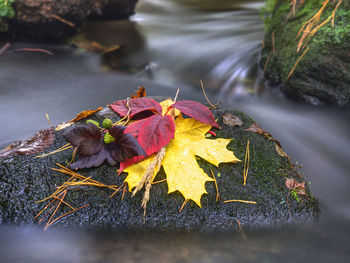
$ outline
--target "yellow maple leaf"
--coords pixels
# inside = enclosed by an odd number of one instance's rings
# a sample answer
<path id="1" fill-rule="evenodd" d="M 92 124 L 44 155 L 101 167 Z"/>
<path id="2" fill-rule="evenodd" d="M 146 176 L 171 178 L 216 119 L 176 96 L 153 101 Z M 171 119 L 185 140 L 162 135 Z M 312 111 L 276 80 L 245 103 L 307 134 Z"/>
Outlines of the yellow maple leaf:
<path id="1" fill-rule="evenodd" d="M 169 113 L 168 110 L 168 108 L 175 103 L 174 102 L 171 98 L 169 98 L 159 103 L 161 105 L 162 109 L 162 115 L 165 115 L 167 113 L 167 111 L 168 113 L 168 115 L 172 110 L 174 114 L 174 117 L 176 117 L 180 115 L 182 113 L 179 110 L 175 109 L 175 108 L 170 111 L 169 110 Z"/>
<path id="2" fill-rule="evenodd" d="M 162 163 L 166 176 L 168 188 L 168 194 L 173 192 L 178 191 L 184 196 L 185 200 L 193 200 L 197 205 L 201 207 L 201 196 L 207 192 L 205 188 L 205 183 L 209 181 L 214 181 L 199 167 L 195 156 L 198 156 L 217 166 L 221 163 L 226 162 L 239 162 L 240 160 L 235 157 L 233 153 L 225 148 L 232 139 L 206 139 L 205 134 L 210 130 L 211 126 L 207 124 L 204 124 L 191 118 L 185 119 L 180 114 L 175 121 L 176 128 L 174 138 L 166 147 L 166 153 Z M 137 186 L 146 172 L 148 167 L 155 159 L 155 154 L 146 159 L 129 167 L 124 170 L 128 175 L 125 180 L 128 184 L 130 191 Z M 153 178 L 157 175 L 154 173 Z"/>

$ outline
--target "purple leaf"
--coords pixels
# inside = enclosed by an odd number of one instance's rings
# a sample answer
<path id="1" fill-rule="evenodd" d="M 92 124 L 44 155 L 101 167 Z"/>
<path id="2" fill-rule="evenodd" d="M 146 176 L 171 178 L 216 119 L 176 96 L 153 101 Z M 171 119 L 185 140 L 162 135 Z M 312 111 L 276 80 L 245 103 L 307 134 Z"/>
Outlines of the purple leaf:
<path id="1" fill-rule="evenodd" d="M 78 153 L 82 156 L 89 156 L 93 155 L 97 153 L 101 150 L 103 137 L 98 127 L 93 124 L 89 123 L 89 124 L 76 127 L 65 133 L 64 136 L 67 141 L 78 148 Z"/>

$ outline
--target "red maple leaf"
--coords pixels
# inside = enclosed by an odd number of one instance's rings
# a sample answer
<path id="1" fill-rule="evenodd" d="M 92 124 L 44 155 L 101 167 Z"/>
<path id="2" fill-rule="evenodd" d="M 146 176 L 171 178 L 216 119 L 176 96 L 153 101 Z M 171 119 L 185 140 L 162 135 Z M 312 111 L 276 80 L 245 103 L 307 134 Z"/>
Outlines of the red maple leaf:
<path id="1" fill-rule="evenodd" d="M 130 118 L 131 118 L 135 115 L 141 112 L 148 111 L 154 112 L 155 113 L 162 114 L 162 108 L 158 102 L 151 98 L 136 98 L 130 100 L 129 107 L 127 105 L 127 100 L 121 100 L 117 101 L 110 105 L 109 106 L 111 109 L 123 117 L 127 115 L 130 107 L 131 110 L 129 114 Z"/>
<path id="2" fill-rule="evenodd" d="M 129 100 L 129 107 L 126 100 L 117 101 L 110 105 L 111 109 L 123 117 L 129 113 L 129 117 L 131 118 L 136 115 L 139 116 L 143 116 L 147 117 L 133 123 L 126 128 L 125 133 L 130 134 L 135 137 L 148 156 L 159 151 L 163 147 L 169 144 L 170 140 L 174 138 L 175 126 L 173 118 L 164 112 L 164 117 L 162 114 L 162 108 L 160 104 L 153 99 L 149 98 L 137 98 Z M 191 101 L 182 101 L 174 103 L 166 110 L 169 111 L 174 108 L 175 108 L 187 115 L 203 123 L 208 124 L 216 128 L 220 128 L 216 122 L 213 113 L 205 106 L 197 102 Z M 137 156 L 120 163 L 119 173 L 132 164 L 138 162 L 144 158 L 143 156 Z M 146 113 L 151 111 L 152 115 L 146 114 L 139 114 L 142 113 Z"/>
<path id="3" fill-rule="evenodd" d="M 217 123 L 213 114 L 207 107 L 197 102 L 193 101 L 179 101 L 170 106 L 170 108 L 175 108 L 179 110 L 183 113 L 203 123 L 208 124 L 214 127 L 219 129 L 220 127 Z"/>

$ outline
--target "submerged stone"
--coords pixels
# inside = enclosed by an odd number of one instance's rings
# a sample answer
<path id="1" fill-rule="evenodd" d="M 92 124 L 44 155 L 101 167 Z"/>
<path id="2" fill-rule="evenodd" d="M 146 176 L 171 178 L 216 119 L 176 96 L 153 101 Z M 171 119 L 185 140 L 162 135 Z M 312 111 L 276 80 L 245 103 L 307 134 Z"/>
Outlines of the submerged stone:
<path id="1" fill-rule="evenodd" d="M 243 112 L 225 109 L 217 109 L 214 113 L 222 130 L 214 129 L 217 138 L 234 138 L 228 146 L 240 160 L 244 160 L 247 140 L 250 140 L 250 159 L 247 183 L 243 187 L 243 173 L 244 161 L 240 163 L 224 163 L 216 167 L 199 158 L 197 160 L 202 169 L 211 177 L 211 170 L 215 173 L 220 196 L 220 201 L 215 200 L 217 192 L 214 182 L 206 182 L 207 194 L 201 198 L 202 209 L 190 200 L 180 213 L 179 212 L 185 198 L 177 192 L 168 195 L 166 182 L 152 185 L 150 201 L 147 206 L 147 212 L 144 223 L 142 203 L 143 191 L 138 192 L 133 198 L 127 190 L 123 195 L 123 188 L 111 198 L 112 190 L 93 186 L 77 186 L 69 188 L 64 200 L 76 208 L 85 205 L 89 205 L 57 221 L 54 226 L 111 227 L 123 229 L 197 230 L 202 231 L 225 230 L 233 230 L 237 228 L 237 220 L 244 228 L 261 227 L 269 227 L 294 222 L 303 222 L 315 219 L 318 214 L 318 204 L 310 192 L 306 183 L 306 194 L 294 198 L 285 184 L 286 178 L 293 179 L 300 184 L 306 180 L 298 174 L 289 159 L 278 154 L 275 142 L 268 136 L 254 132 L 245 131 L 256 122 Z M 34 218 L 50 201 L 36 202 L 50 196 L 61 185 L 70 177 L 51 169 L 58 168 L 57 163 L 65 166 L 71 161 L 73 148 L 42 158 L 37 158 L 33 155 L 0 158 L 0 224 L 38 224 L 38 220 Z M 117 168 L 104 163 L 101 167 L 79 170 L 79 173 L 105 184 L 121 186 L 127 174 L 117 175 Z M 48 153 L 61 147 L 67 143 L 63 137 L 64 130 L 55 132 L 55 142 L 43 153 Z M 89 118 L 101 122 L 106 118 L 118 120 L 118 115 L 106 108 Z M 242 120 L 242 126 L 231 126 L 223 123 L 223 114 L 230 114 Z M 67 205 L 62 204 L 54 218 L 72 210 Z M 254 201 L 258 204 L 234 202 L 226 204 L 222 201 L 233 199 Z M 157 181 L 163 179 L 165 175 L 162 171 L 156 178 Z M 49 214 L 43 222 L 48 220 Z"/>

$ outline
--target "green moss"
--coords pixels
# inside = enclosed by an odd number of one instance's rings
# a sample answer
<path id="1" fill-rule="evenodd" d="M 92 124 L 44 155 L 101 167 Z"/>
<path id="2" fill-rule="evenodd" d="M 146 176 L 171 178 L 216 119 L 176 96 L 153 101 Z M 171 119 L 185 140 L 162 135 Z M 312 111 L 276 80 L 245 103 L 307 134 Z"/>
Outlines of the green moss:
<path id="1" fill-rule="evenodd" d="M 346 7 L 345 2 L 340 5 L 335 15 L 334 28 L 330 21 L 320 28 L 317 32 L 310 40 L 308 45 L 309 49 L 295 69 L 292 77 L 287 80 L 287 77 L 301 55 L 303 51 L 297 52 L 297 46 L 300 36 L 297 38 L 298 33 L 302 26 L 311 18 L 315 15 L 322 5 L 322 1 L 314 0 L 306 0 L 302 6 L 296 9 L 295 16 L 291 15 L 290 0 L 266 1 L 274 5 L 274 9 L 269 19 L 265 21 L 265 37 L 264 41 L 265 45 L 262 51 L 261 62 L 263 68 L 269 58 L 265 73 L 265 77 L 270 80 L 272 85 L 282 84 L 287 91 L 301 95 L 310 93 L 325 99 L 328 97 L 335 101 L 342 97 L 348 98 L 349 90 L 336 88 L 346 86 L 350 77 L 348 70 L 344 70 L 344 55 L 350 48 L 350 9 Z M 329 3 L 323 12 L 320 21 L 321 22 L 325 21 L 333 12 L 338 1 Z M 340 76 L 340 79 L 334 79 L 334 75 L 340 73 L 346 76 Z M 274 47 L 275 53 L 273 53 L 273 46 L 272 35 L 274 35 Z M 331 56 L 334 61 L 330 61 L 326 58 Z M 316 92 L 311 91 L 312 88 L 316 89 Z M 346 100 L 339 103 L 347 103 Z M 329 75 L 324 73 L 329 71 Z"/>

